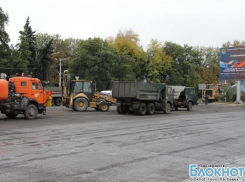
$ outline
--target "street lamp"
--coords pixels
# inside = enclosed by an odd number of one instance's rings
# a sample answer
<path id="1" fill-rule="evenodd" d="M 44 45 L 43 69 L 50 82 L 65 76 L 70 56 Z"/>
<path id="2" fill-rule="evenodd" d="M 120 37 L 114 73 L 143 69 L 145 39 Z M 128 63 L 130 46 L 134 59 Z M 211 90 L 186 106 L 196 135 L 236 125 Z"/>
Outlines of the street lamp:
<path id="1" fill-rule="evenodd" d="M 62 61 L 60 57 L 59 59 L 60 63 L 60 67 L 59 78 L 59 87 L 61 87 L 61 61 Z"/>
<path id="2" fill-rule="evenodd" d="M 68 59 L 70 58 L 62 58 L 64 59 L 59 58 L 60 63 L 60 67 L 59 78 L 59 87 L 61 87 L 61 78 L 62 74 L 60 73 L 62 73 L 61 66 L 62 66 L 61 61 L 63 61 Z"/>
<path id="3" fill-rule="evenodd" d="M 61 87 L 61 78 L 62 74 L 61 76 L 62 71 L 61 67 L 62 68 L 61 60 L 62 61 L 63 61 L 67 59 L 68 58 L 61 59 L 60 57 L 59 59 L 60 63 L 59 68 L 60 66 L 59 73 L 59 87 Z M 54 53 L 51 55 L 59 55 L 64 53 L 56 52 L 58 53 Z M 54 59 L 59 60 L 57 58 Z"/>

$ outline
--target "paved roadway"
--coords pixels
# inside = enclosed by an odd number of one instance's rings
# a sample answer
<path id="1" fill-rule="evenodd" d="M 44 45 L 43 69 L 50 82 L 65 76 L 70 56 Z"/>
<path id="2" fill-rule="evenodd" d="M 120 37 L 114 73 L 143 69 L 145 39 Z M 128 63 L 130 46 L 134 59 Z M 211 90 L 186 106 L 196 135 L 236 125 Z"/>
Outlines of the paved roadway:
<path id="1" fill-rule="evenodd" d="M 224 164 L 228 166 L 245 166 L 245 106 L 240 106 L 213 104 L 196 106 L 193 111 L 189 112 L 185 110 L 179 111 L 174 111 L 167 115 L 160 113 L 150 116 L 118 115 L 113 106 L 107 114 L 90 110 L 84 113 L 80 113 L 61 107 L 48 108 L 47 116 L 40 115 L 38 119 L 30 121 L 25 119 L 21 116 L 14 120 L 6 119 L 4 115 L 0 115 L 0 182 L 14 182 L 18 181 L 31 182 L 59 182 L 63 181 L 72 182 L 132 182 L 136 181 L 153 182 L 165 181 L 170 182 L 188 182 L 189 164 Z"/>

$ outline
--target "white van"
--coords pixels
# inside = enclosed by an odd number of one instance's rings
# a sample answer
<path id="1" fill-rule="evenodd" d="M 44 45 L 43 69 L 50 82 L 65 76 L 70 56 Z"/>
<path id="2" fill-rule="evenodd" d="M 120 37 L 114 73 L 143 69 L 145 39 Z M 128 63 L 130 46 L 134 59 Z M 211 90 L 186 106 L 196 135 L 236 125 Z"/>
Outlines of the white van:
<path id="1" fill-rule="evenodd" d="M 104 90 L 99 93 L 102 95 L 112 96 L 112 90 Z"/>

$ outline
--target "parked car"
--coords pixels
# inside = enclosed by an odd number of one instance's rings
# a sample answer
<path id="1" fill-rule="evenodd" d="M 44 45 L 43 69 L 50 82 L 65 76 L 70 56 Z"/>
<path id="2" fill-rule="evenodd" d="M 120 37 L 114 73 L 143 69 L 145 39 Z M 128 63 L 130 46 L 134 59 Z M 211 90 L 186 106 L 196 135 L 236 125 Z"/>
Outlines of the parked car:
<path id="1" fill-rule="evenodd" d="M 103 95 L 112 96 L 112 90 L 104 90 L 100 92 L 100 95 Z"/>

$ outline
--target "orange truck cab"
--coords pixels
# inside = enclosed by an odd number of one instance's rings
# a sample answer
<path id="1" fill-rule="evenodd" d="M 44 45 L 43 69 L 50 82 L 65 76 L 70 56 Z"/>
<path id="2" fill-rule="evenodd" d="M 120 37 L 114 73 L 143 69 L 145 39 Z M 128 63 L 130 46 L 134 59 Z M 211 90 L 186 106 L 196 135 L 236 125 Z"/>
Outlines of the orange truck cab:
<path id="1" fill-rule="evenodd" d="M 9 81 L 3 80 L 5 79 L 0 79 L 0 109 L 1 113 L 6 115 L 6 116 L 10 118 L 14 118 L 19 114 L 24 114 L 25 118 L 30 119 L 34 119 L 36 118 L 38 113 L 42 113 L 45 114 L 46 110 L 46 104 L 45 104 L 49 97 L 50 96 L 52 95 L 52 91 L 46 91 L 44 90 L 40 80 L 36 78 L 26 77 L 14 77 L 9 79 Z"/>

